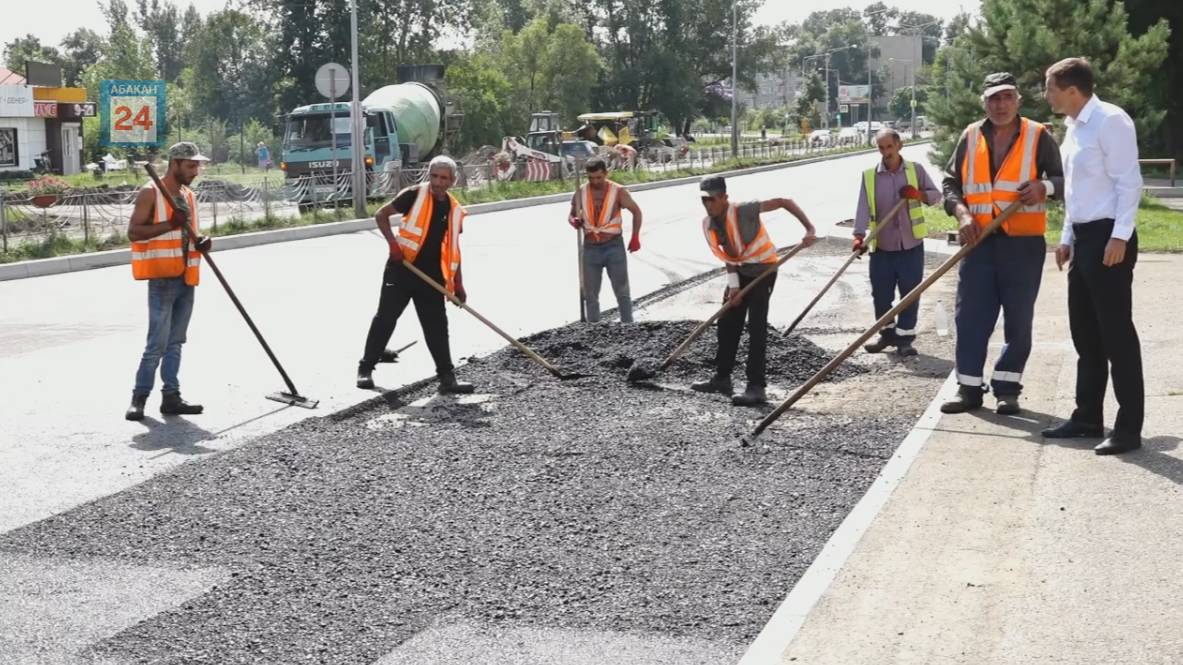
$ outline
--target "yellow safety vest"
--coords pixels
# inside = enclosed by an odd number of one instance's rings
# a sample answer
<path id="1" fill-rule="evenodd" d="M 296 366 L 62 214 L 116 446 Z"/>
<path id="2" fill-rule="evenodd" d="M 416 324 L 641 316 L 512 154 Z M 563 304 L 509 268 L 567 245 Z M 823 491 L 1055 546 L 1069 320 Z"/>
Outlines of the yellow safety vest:
<path id="1" fill-rule="evenodd" d="M 869 230 L 872 237 L 869 247 L 869 251 L 876 252 L 877 242 L 874 234 L 878 224 L 876 197 L 876 168 L 867 169 L 864 173 L 864 184 L 867 197 L 870 220 Z M 927 235 L 927 228 L 921 204 L 919 201 L 909 200 L 908 207 L 914 239 L 923 240 Z M 913 187 L 919 189 L 919 185 L 914 163 L 904 160 L 903 164 L 907 183 Z"/>

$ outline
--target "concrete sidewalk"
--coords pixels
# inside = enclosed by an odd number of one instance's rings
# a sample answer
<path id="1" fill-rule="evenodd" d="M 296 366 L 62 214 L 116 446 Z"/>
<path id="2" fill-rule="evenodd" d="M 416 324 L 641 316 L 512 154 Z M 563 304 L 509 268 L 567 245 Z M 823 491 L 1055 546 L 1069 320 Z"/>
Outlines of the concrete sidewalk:
<path id="1" fill-rule="evenodd" d="M 1044 441 L 1039 429 L 1068 415 L 1073 407 L 1076 357 L 1070 341 L 1066 313 L 1066 277 L 1048 257 L 1035 323 L 1036 348 L 1024 374 L 1023 414 L 1003 418 L 986 409 L 977 414 L 940 417 L 911 468 L 844 563 L 831 584 L 795 633 L 788 622 L 779 634 L 775 624 L 765 630 L 787 647 L 779 657 L 744 660 L 801 664 L 982 663 L 1183 663 L 1183 537 L 1183 451 L 1178 433 L 1183 429 L 1183 364 L 1176 354 L 1183 311 L 1177 305 L 1176 285 L 1183 276 L 1183 256 L 1143 254 L 1136 269 L 1135 312 L 1146 371 L 1147 413 L 1143 450 L 1116 458 L 1097 457 L 1091 449 L 1097 440 Z M 1111 425 L 1116 406 L 1110 395 L 1106 422 Z M 999 331 L 991 348 L 994 356 L 1001 343 Z"/>

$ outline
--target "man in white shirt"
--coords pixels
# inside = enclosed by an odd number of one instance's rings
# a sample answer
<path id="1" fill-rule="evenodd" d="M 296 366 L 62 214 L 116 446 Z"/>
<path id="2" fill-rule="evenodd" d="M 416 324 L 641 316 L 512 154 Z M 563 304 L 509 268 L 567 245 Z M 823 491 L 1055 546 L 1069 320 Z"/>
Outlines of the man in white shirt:
<path id="1" fill-rule="evenodd" d="M 1067 133 L 1060 150 L 1065 171 L 1065 222 L 1056 258 L 1058 268 L 1069 262 L 1068 300 L 1071 335 L 1078 355 L 1075 409 L 1068 421 L 1042 432 L 1047 438 L 1103 437 L 1103 404 L 1110 373 L 1119 407 L 1112 434 L 1093 450 L 1100 455 L 1119 454 L 1140 448 L 1144 411 L 1144 388 L 1139 339 L 1132 319 L 1132 279 L 1138 251 L 1135 217 L 1140 199 L 1142 183 L 1138 162 L 1137 139 L 1133 122 L 1121 108 L 1101 100 L 1093 94 L 1094 78 L 1090 64 L 1082 58 L 1068 58 L 1053 65 L 1046 71 L 1046 97 L 1053 111 L 1066 114 Z"/>

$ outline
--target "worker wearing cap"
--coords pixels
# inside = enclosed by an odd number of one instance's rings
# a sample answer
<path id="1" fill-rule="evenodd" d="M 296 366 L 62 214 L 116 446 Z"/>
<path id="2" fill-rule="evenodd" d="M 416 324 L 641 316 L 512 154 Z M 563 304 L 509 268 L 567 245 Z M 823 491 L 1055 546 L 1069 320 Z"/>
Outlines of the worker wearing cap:
<path id="1" fill-rule="evenodd" d="M 182 351 L 194 303 L 195 287 L 199 284 L 201 252 L 208 251 L 212 245 L 210 238 L 200 236 L 195 194 L 188 186 L 199 174 L 201 163 L 208 161 L 193 142 L 181 142 L 169 147 L 168 167 L 161 181 L 171 198 L 149 181 L 138 192 L 128 226 L 128 237 L 131 242 L 131 265 L 134 279 L 148 281 L 149 320 L 146 344 L 136 374 L 131 403 L 125 414 L 126 420 L 141 421 L 159 367 L 162 384 L 161 413 L 167 415 L 192 415 L 203 413 L 203 405 L 188 403 L 181 396 L 178 376 Z M 198 242 L 192 243 L 190 233 Z"/>
<path id="2" fill-rule="evenodd" d="M 777 251 L 760 217 L 761 213 L 784 209 L 796 217 L 806 230 L 801 244 L 809 246 L 816 242 L 815 229 L 806 215 L 795 202 L 787 197 L 741 203 L 730 203 L 724 178 L 720 176 L 711 176 L 700 181 L 700 196 L 707 215 L 703 221 L 703 229 L 710 251 L 725 264 L 727 281 L 723 300 L 730 306 L 718 321 L 717 330 L 718 343 L 715 375 L 710 379 L 690 386 L 696 391 L 729 394 L 733 392 L 731 377 L 745 320 L 749 331 L 749 350 L 746 367 L 748 384 L 745 392 L 732 398 L 733 405 L 754 406 L 766 402 L 766 355 L 769 302 L 776 278 L 775 273 L 764 279 L 742 298 L 738 295 L 741 290 L 778 262 Z"/>
<path id="3" fill-rule="evenodd" d="M 622 210 L 628 210 L 631 216 L 631 234 L 627 252 L 634 253 L 640 250 L 641 210 L 625 187 L 609 179 L 606 161 L 599 157 L 593 157 L 586 162 L 585 169 L 588 182 L 575 191 L 572 198 L 567 222 L 583 234 L 582 257 L 583 283 L 587 322 L 598 322 L 600 318 L 599 297 L 603 274 L 607 272 L 617 303 L 621 323 L 633 323 L 632 306 L 628 273 L 628 261 L 623 235 Z"/>
<path id="4" fill-rule="evenodd" d="M 900 153 L 903 142 L 895 129 L 882 129 L 875 137 L 882 158 L 876 167 L 862 173 L 860 192 L 855 218 L 853 249 L 860 252 L 871 250 L 869 269 L 875 318 L 880 318 L 892 308 L 897 289 L 901 298 L 919 285 L 923 278 L 924 268 L 923 239 L 928 235 L 921 203 L 933 205 L 943 198 L 923 167 L 903 159 Z M 894 346 L 900 356 L 915 356 L 917 352 L 912 344 L 916 334 L 919 305 L 919 299 L 900 313 L 899 318 L 882 328 L 878 340 L 863 347 L 870 353 L 879 353 Z M 910 202 L 891 219 L 881 219 L 903 198 Z M 869 243 L 865 243 L 868 227 L 875 234 Z"/>
<path id="5" fill-rule="evenodd" d="M 1014 75 L 996 72 L 985 77 L 981 98 L 988 117 L 965 128 L 947 165 L 943 182 L 946 212 L 958 219 L 960 243 L 977 245 L 960 263 L 956 310 L 956 372 L 959 388 L 957 396 L 940 407 L 944 413 L 959 413 L 981 408 L 985 389 L 984 368 L 988 344 L 1001 310 L 1004 322 L 1004 344 L 993 369 L 989 386 L 997 401 L 997 413 L 1007 415 L 1018 413 L 1023 371 L 1032 347 L 1032 323 L 1046 251 L 1046 200 L 1063 196 L 1063 172 L 1059 149 L 1042 124 L 1019 116 L 1020 96 Z M 1021 201 L 1021 208 L 990 236 L 981 240 L 981 231 L 1008 206 Z"/>

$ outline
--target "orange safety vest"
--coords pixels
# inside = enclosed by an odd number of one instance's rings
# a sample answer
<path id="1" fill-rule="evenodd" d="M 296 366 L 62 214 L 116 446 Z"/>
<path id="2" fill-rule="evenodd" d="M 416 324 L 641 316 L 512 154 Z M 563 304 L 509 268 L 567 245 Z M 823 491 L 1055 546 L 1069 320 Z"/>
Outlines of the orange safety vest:
<path id="1" fill-rule="evenodd" d="M 429 183 L 423 183 L 417 186 L 418 194 L 410 211 L 402 217 L 398 231 L 398 242 L 403 251 L 405 259 L 413 263 L 420 250 L 422 243 L 427 237 L 432 217 L 434 202 Z M 441 252 L 441 267 L 447 290 L 451 293 L 455 294 L 455 275 L 459 272 L 461 260 L 460 242 L 463 220 L 468 213 L 454 196 L 448 193 L 451 205 L 448 232 L 444 237 Z"/>
<path id="2" fill-rule="evenodd" d="M 590 184 L 585 184 L 581 187 L 579 200 L 581 204 L 580 216 L 584 222 L 584 234 L 622 235 L 622 217 L 618 202 L 619 192 L 622 186 L 610 180 L 606 181 L 607 191 L 603 199 L 603 204 L 598 217 L 594 213 L 594 200 Z"/>
<path id="3" fill-rule="evenodd" d="M 761 220 L 756 237 L 750 243 L 744 246 L 738 226 L 738 207 L 734 204 L 730 204 L 726 213 L 725 226 L 730 248 L 739 253 L 733 255 L 724 250 L 711 224 L 710 215 L 703 218 L 703 229 L 708 245 L 713 253 L 726 264 L 736 266 L 743 264 L 763 264 L 774 263 L 778 260 L 776 248 L 769 236 Z"/>
<path id="4" fill-rule="evenodd" d="M 997 172 L 993 181 L 990 180 L 990 154 L 987 140 L 981 130 L 984 121 L 973 123 L 967 129 L 966 151 L 961 168 L 964 200 L 977 225 L 985 228 L 1007 205 L 1020 199 L 1018 190 L 1021 184 L 1035 179 L 1039 176 L 1036 161 L 1038 140 L 1044 128 L 1042 124 L 1021 117 L 1019 137 Z M 1043 236 L 1046 230 L 1047 218 L 1045 203 L 1025 205 L 1002 225 L 1003 232 L 1013 236 Z"/>
<path id="5" fill-rule="evenodd" d="M 183 277 L 186 285 L 197 286 L 200 280 L 200 253 L 185 237 L 182 229 L 178 228 L 145 241 L 136 241 L 131 244 L 131 265 L 134 279 L 142 280 Z M 168 198 L 151 181 L 146 184 L 152 187 L 156 195 L 153 224 L 167 223 L 173 212 L 173 208 Z M 195 237 L 199 234 L 198 209 L 194 191 L 182 185 L 179 190 L 190 210 L 190 227 Z M 184 255 L 188 246 L 188 257 Z"/>

